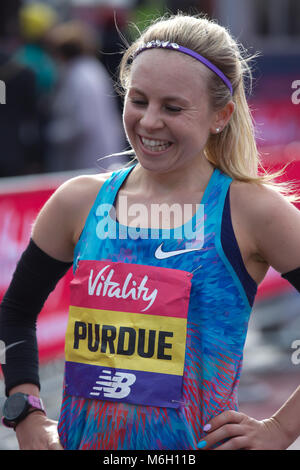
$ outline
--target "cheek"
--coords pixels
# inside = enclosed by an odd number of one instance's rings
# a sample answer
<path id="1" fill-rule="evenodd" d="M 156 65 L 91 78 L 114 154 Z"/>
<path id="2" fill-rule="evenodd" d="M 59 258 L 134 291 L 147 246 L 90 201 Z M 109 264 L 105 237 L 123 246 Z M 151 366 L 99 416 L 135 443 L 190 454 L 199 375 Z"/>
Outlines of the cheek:
<path id="1" fill-rule="evenodd" d="M 127 136 L 128 135 L 132 134 L 134 127 L 137 121 L 137 117 L 135 112 L 132 109 L 130 105 L 125 103 L 123 113 L 123 125 Z"/>
<path id="2" fill-rule="evenodd" d="M 125 132 L 128 138 L 128 134 L 130 134 L 130 130 L 132 127 L 132 120 L 130 114 L 126 109 L 127 108 L 124 108 L 123 117 L 123 125 Z"/>
<path id="3" fill-rule="evenodd" d="M 211 117 L 208 113 L 206 114 L 200 115 L 197 120 L 195 120 L 193 124 L 194 125 L 189 128 L 191 129 L 193 128 L 192 134 L 195 136 L 195 140 L 199 142 L 200 143 L 206 142 L 210 134 L 211 121 Z"/>
<path id="4" fill-rule="evenodd" d="M 186 129 L 186 132 L 182 134 L 182 143 L 185 148 L 185 152 L 193 156 L 205 148 L 208 139 L 210 134 L 208 127 L 207 121 L 203 120 L 191 123 Z"/>

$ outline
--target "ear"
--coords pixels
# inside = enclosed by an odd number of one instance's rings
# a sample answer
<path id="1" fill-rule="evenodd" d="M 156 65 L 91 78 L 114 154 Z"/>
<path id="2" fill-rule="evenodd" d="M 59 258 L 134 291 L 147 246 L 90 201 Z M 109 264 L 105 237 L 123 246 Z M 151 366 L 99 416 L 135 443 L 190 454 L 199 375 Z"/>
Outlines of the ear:
<path id="1" fill-rule="evenodd" d="M 229 101 L 222 109 L 216 112 L 210 129 L 211 133 L 214 134 L 220 133 L 222 131 L 229 121 L 233 113 L 235 108 L 235 104 L 233 101 Z"/>

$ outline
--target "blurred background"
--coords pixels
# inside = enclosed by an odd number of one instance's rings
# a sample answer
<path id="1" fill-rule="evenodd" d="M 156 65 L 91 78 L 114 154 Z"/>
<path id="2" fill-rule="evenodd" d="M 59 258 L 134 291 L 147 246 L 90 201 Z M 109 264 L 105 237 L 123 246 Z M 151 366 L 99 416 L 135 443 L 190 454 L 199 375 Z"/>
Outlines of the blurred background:
<path id="1" fill-rule="evenodd" d="M 4 294 L 21 253 L 27 245 L 32 224 L 39 210 L 59 184 L 76 174 L 105 171 L 119 167 L 127 162 L 125 156 L 103 157 L 126 150 L 127 146 L 121 123 L 122 102 L 116 91 L 117 71 L 125 39 L 130 42 L 136 31 L 132 24 L 137 24 L 140 30 L 154 18 L 166 12 L 205 13 L 230 29 L 233 35 L 252 53 L 261 52 L 254 65 L 254 86 L 249 99 L 256 125 L 258 145 L 265 168 L 277 170 L 289 162 L 283 180 L 294 181 L 297 188 L 300 178 L 300 0 L 151 0 L 46 0 L 39 2 L 16 0 L 0 0 L 0 298 Z M 267 418 L 279 408 L 300 383 L 300 295 L 271 268 L 259 289 L 249 326 L 240 389 L 240 410 L 258 419 Z M 68 308 L 68 284 L 71 278 L 69 273 L 60 282 L 45 304 L 38 321 L 38 337 L 40 352 L 42 394 L 49 416 L 58 419 L 62 391 L 64 338 Z M 18 449 L 15 433 L 0 426 L 0 449 Z M 4 399 L 4 387 L 0 371 L 0 406 Z M 289 449 L 300 449 L 300 438 Z"/>

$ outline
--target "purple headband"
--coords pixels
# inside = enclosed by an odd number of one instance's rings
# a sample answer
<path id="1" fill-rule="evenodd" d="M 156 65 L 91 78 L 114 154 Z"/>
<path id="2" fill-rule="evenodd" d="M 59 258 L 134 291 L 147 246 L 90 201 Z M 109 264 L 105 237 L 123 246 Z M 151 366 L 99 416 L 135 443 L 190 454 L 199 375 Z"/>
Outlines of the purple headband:
<path id="1" fill-rule="evenodd" d="M 144 50 L 156 48 L 161 48 L 173 50 L 186 54 L 194 58 L 199 61 L 205 65 L 220 77 L 227 87 L 228 87 L 232 96 L 233 90 L 232 85 L 230 81 L 223 73 L 220 69 L 213 64 L 207 59 L 192 50 L 179 45 L 176 43 L 172 43 L 169 41 L 154 40 L 147 43 L 143 43 L 136 51 L 134 54 L 133 59 Z"/>

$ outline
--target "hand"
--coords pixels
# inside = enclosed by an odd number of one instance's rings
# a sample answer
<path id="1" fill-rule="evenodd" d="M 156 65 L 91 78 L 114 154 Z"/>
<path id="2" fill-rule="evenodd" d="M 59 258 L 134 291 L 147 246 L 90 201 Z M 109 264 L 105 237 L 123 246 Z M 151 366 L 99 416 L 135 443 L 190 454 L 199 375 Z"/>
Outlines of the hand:
<path id="1" fill-rule="evenodd" d="M 21 450 L 64 450 L 60 443 L 57 428 L 57 422 L 50 419 L 41 412 L 37 411 L 30 414 L 16 426 L 16 433 L 20 449 Z"/>
<path id="2" fill-rule="evenodd" d="M 199 448 L 206 450 L 212 449 L 217 450 L 282 450 L 287 448 L 291 443 L 288 437 L 282 429 L 279 422 L 273 417 L 260 421 L 254 419 L 242 413 L 230 410 L 224 412 L 213 418 L 206 424 L 205 429 L 208 429 L 205 437 L 203 437 L 199 444 Z M 219 442 L 225 440 L 224 444 Z M 206 445 L 202 444 L 205 440 Z M 213 446 L 220 443 L 217 447 Z"/>

